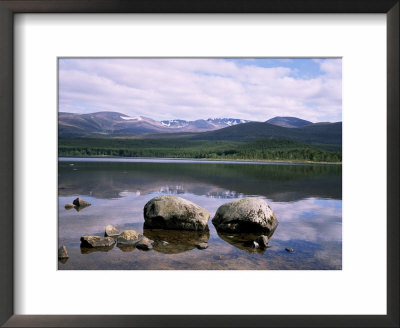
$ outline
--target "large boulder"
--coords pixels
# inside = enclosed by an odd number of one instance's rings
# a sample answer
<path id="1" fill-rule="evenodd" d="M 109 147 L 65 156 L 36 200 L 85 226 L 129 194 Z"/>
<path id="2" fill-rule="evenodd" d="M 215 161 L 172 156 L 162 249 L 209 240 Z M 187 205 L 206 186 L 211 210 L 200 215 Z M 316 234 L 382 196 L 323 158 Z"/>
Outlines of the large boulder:
<path id="1" fill-rule="evenodd" d="M 105 247 L 109 247 L 113 245 L 114 245 L 115 241 L 114 239 L 110 237 L 92 236 L 82 236 L 80 240 L 81 242 L 81 247 L 90 248 Z"/>
<path id="2" fill-rule="evenodd" d="M 275 230 L 278 224 L 278 221 L 269 205 L 262 199 L 258 198 L 244 198 L 242 199 L 224 204 L 219 207 L 212 221 L 212 222 L 218 231 L 237 232 L 251 232 L 258 231 L 265 232 L 269 234 Z"/>
<path id="3" fill-rule="evenodd" d="M 155 228 L 179 230 L 196 230 L 201 231 L 208 230 L 208 221 L 210 214 L 207 210 L 194 203 L 176 196 L 162 195 L 152 199 L 145 205 L 144 210 L 145 228 Z"/>

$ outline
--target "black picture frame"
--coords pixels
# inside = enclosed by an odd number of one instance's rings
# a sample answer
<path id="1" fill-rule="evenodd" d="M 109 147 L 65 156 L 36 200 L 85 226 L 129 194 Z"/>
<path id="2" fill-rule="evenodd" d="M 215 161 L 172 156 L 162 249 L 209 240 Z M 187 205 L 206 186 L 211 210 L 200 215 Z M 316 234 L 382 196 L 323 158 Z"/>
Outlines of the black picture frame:
<path id="1" fill-rule="evenodd" d="M 205 326 L 210 327 L 342 327 L 399 327 L 399 151 L 399 0 L 164 0 L 11 0 L 0 0 L 0 157 L 0 204 L 1 208 L 0 221 L 0 324 L 6 327 L 158 327 L 166 326 L 187 327 Z M 14 315 L 13 281 L 13 247 L 14 239 L 13 220 L 13 206 L 19 206 L 15 203 L 13 183 L 14 168 L 13 153 L 13 124 L 13 19 L 15 13 L 385 13 L 387 17 L 387 243 L 387 315 L 325 315 L 282 316 L 278 315 L 232 316 L 215 315 L 211 316 L 161 315 L 140 316 L 58 315 Z M 371 245 L 361 245 L 362 250 L 367 251 Z"/>

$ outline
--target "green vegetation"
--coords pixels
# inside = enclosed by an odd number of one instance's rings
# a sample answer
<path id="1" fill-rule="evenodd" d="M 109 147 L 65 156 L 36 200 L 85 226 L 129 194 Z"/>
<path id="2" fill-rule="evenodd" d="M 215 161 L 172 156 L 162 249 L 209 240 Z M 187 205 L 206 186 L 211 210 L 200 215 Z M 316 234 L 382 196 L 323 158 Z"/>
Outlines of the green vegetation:
<path id="1" fill-rule="evenodd" d="M 117 138 L 80 138 L 68 139 L 60 138 L 58 149 L 59 156 L 104 156 L 127 157 L 144 157 L 177 158 L 220 159 L 273 160 L 311 161 L 316 162 L 341 162 L 341 152 L 337 151 L 329 151 L 320 149 L 301 142 L 277 138 L 263 138 L 252 141 L 199 140 L 186 138 L 133 139 Z"/>

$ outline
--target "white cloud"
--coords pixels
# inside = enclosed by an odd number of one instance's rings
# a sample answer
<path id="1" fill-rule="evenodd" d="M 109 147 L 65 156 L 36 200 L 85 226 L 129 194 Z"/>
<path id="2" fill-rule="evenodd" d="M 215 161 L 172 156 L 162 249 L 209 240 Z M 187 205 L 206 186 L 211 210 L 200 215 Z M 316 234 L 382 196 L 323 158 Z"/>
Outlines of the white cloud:
<path id="1" fill-rule="evenodd" d="M 294 116 L 313 121 L 329 120 L 334 121 L 341 120 L 341 60 L 336 59 L 318 60 L 320 74 L 311 78 L 293 77 L 296 68 L 278 66 L 267 68 L 253 65 L 251 61 L 244 65 L 239 65 L 235 62 L 221 59 L 60 59 L 59 83 L 60 111 L 87 113 L 99 111 L 114 111 L 133 116 L 145 116 L 160 120 L 180 118 L 185 119 L 195 119 L 213 117 L 230 117 L 263 121 L 275 116 Z M 277 61 L 277 65 L 283 65 L 282 61 Z"/>

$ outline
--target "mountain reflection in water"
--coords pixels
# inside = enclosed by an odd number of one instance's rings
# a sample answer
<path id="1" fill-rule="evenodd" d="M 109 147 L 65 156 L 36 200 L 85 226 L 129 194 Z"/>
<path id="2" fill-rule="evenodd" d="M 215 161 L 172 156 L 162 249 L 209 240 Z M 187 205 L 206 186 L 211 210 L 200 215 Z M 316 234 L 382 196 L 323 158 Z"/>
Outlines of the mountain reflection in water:
<path id="1" fill-rule="evenodd" d="M 59 269 L 73 270 L 78 269 L 131 269 L 212 269 L 319 269 L 341 269 L 342 250 L 341 239 L 342 215 L 341 211 L 342 187 L 342 174 L 340 165 L 288 165 L 189 163 L 92 162 L 76 161 L 59 162 L 59 243 L 67 246 L 70 257 L 67 261 L 58 261 Z M 270 248 L 263 250 L 251 248 L 251 243 L 259 234 L 245 234 L 217 233 L 211 220 L 218 207 L 226 202 L 249 196 L 263 197 L 274 211 L 279 221 L 278 228 L 270 239 Z M 203 232 L 144 229 L 143 208 L 147 201 L 160 194 L 176 195 L 194 202 L 207 209 L 211 214 L 209 225 L 210 231 Z M 133 229 L 154 241 L 153 250 L 145 252 L 131 247 L 111 247 L 107 249 L 81 249 L 79 240 L 82 235 L 103 235 L 106 224 L 115 225 L 120 231 Z M 79 196 L 93 204 L 79 212 L 64 209 L 64 205 Z M 201 243 L 208 243 L 208 248 L 201 250 L 195 247 Z M 284 252 L 286 247 L 295 248 L 295 253 Z"/>

